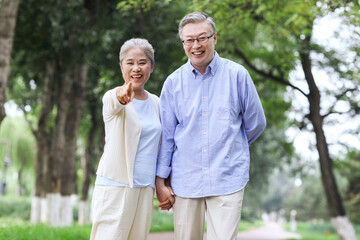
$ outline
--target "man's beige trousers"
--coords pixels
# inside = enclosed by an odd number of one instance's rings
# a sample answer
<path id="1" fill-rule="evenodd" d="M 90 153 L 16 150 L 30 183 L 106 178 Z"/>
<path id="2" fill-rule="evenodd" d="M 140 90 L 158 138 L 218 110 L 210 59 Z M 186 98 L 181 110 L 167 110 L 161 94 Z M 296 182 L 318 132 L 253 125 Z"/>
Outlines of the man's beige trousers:
<path id="1" fill-rule="evenodd" d="M 201 198 L 183 198 L 175 195 L 175 202 L 173 206 L 174 217 L 175 240 L 202 240 L 204 232 L 205 214 L 206 212 L 207 230 L 207 240 L 235 240 L 238 232 L 244 193 L 244 189 L 243 189 L 235 193 L 227 195 Z"/>
<path id="2" fill-rule="evenodd" d="M 96 185 L 94 190 L 92 202 L 93 219 L 93 223 L 90 240 L 146 240 L 148 236 L 151 225 L 153 209 L 153 203 L 154 189 L 150 187 L 134 188 L 107 186 L 102 186 Z"/>

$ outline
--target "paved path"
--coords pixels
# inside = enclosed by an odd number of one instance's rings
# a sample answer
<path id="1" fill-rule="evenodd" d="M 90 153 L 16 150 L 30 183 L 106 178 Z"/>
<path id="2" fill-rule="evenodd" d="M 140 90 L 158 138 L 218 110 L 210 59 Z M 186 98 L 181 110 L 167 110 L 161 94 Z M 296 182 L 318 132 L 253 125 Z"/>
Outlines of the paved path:
<path id="1" fill-rule="evenodd" d="M 246 231 L 240 232 L 238 233 L 237 240 L 280 240 L 297 239 L 301 239 L 301 236 L 298 234 L 290 232 L 286 232 L 279 224 L 273 222 L 269 222 L 265 226 Z M 149 236 L 148 240 L 174 240 L 174 233 L 153 233 Z M 204 236 L 204 240 L 206 240 L 206 236 Z"/>

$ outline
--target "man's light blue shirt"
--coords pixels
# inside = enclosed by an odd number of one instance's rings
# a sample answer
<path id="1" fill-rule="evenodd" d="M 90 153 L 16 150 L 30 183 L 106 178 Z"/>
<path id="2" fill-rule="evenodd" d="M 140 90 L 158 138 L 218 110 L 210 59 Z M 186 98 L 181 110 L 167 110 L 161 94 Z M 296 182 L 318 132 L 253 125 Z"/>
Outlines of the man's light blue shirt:
<path id="1" fill-rule="evenodd" d="M 215 52 L 215 56 L 207 68 L 206 73 L 203 75 L 194 68 L 189 61 L 178 69 L 168 77 L 164 84 L 160 99 L 160 114 L 163 127 L 162 140 L 157 166 L 157 177 L 166 178 L 171 174 L 171 186 L 177 196 L 193 198 L 230 194 L 243 189 L 249 180 L 249 169 L 250 163 L 249 144 L 259 137 L 266 124 L 264 112 L 258 95 L 252 80 L 247 70 L 242 66 L 229 60 L 222 58 Z"/>

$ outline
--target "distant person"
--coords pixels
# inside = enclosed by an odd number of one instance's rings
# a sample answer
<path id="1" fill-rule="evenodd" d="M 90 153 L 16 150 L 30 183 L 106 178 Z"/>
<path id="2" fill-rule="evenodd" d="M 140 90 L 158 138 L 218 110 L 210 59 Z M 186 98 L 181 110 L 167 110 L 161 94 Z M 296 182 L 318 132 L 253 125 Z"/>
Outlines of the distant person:
<path id="1" fill-rule="evenodd" d="M 120 66 L 125 83 L 121 86 L 117 87 L 106 92 L 103 98 L 103 118 L 105 125 L 105 143 L 104 152 L 99 163 L 92 201 L 93 223 L 90 240 L 147 240 L 152 220 L 156 165 L 161 133 L 161 125 L 159 115 L 159 98 L 143 89 L 154 68 L 154 49 L 146 39 L 133 38 L 123 44 L 120 51 Z"/>
<path id="2" fill-rule="evenodd" d="M 215 49 L 217 38 L 216 28 L 214 20 L 205 13 L 194 12 L 185 16 L 179 24 L 179 34 L 185 52 L 188 57 L 188 61 L 168 77 L 164 84 L 160 98 L 160 112 L 163 129 L 161 146 L 157 166 L 156 190 L 163 210 L 173 207 L 175 236 L 175 240 L 198 240 L 203 239 L 205 216 L 207 220 L 207 240 L 225 240 L 236 239 L 242 208 L 244 189 L 249 179 L 250 158 L 249 153 L 249 144 L 255 141 L 265 128 L 266 122 L 262 106 L 253 82 L 248 72 L 243 66 L 219 56 Z M 175 194 L 165 185 L 165 179 L 171 177 L 171 186 Z M 175 197 L 175 202 L 172 207 L 171 197 Z"/>

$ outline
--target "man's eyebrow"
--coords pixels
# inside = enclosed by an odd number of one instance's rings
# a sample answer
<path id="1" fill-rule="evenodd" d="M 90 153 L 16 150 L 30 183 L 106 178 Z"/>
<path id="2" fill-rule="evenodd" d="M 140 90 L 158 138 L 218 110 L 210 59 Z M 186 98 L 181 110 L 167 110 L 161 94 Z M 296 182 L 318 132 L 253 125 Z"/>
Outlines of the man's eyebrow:
<path id="1" fill-rule="evenodd" d="M 192 35 L 187 35 L 183 37 L 188 38 L 193 38 L 193 36 L 198 35 L 196 36 L 200 36 L 204 34 L 207 34 L 207 32 L 203 32 L 198 34 Z"/>

